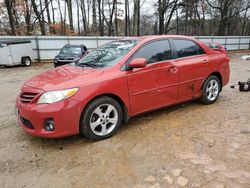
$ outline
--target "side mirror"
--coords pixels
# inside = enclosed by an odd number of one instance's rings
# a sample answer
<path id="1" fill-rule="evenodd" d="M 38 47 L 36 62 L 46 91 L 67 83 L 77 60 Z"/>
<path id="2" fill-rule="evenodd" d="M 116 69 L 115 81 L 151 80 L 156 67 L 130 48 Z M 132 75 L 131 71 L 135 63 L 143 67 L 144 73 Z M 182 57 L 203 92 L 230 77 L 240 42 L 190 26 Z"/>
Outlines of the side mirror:
<path id="1" fill-rule="evenodd" d="M 218 51 L 222 52 L 223 50 L 219 47 L 217 48 L 213 48 L 214 51 Z"/>
<path id="2" fill-rule="evenodd" d="M 130 68 L 141 68 L 146 67 L 147 63 L 147 60 L 144 58 L 136 58 L 132 60 L 129 65 Z"/>

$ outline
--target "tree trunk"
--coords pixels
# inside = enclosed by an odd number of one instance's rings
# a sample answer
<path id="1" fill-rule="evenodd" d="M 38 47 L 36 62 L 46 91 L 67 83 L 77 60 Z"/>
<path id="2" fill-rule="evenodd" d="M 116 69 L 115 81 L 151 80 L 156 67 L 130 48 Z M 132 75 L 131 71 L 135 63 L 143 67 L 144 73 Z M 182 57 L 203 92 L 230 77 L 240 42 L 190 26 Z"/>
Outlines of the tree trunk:
<path id="1" fill-rule="evenodd" d="M 176 33 L 178 36 L 179 32 L 179 19 L 178 12 L 178 8 L 176 8 Z"/>
<path id="2" fill-rule="evenodd" d="M 40 18 L 44 26 L 45 22 L 43 10 L 42 0 L 39 0 L 40 6 L 39 5 L 40 9 Z"/>
<path id="3" fill-rule="evenodd" d="M 87 0 L 87 6 L 88 4 L 87 13 L 87 27 L 89 30 L 90 20 L 90 8 L 91 4 L 90 6 L 90 0 Z"/>
<path id="4" fill-rule="evenodd" d="M 225 34 L 227 23 L 227 18 L 225 18 L 222 16 L 221 15 L 221 20 L 220 20 L 218 32 L 218 36 L 224 36 Z"/>
<path id="5" fill-rule="evenodd" d="M 61 33 L 60 32 L 61 35 L 65 34 L 64 29 L 64 23 L 63 25 L 64 22 L 61 8 L 60 0 L 57 0 L 58 4 L 59 11 L 60 17 Z"/>
<path id="6" fill-rule="evenodd" d="M 243 36 L 245 32 L 244 32 L 246 27 L 246 23 L 248 19 L 247 14 L 249 8 L 248 7 L 245 11 L 243 19 L 243 21 L 241 29 L 241 35 Z"/>
<path id="7" fill-rule="evenodd" d="M 79 2 L 80 1 L 76 0 L 77 12 L 77 21 L 78 35 L 82 34 L 81 33 L 80 26 L 80 13 Z"/>
<path id="8" fill-rule="evenodd" d="M 96 0 L 92 0 L 92 34 L 94 32 L 95 34 L 97 26 L 96 13 Z"/>
<path id="9" fill-rule="evenodd" d="M 51 0 L 50 3 L 51 3 L 52 15 L 53 25 L 55 25 L 55 13 L 53 4 L 53 0 Z M 53 26 L 53 33 L 56 34 L 55 28 Z"/>
<path id="10" fill-rule="evenodd" d="M 38 6 L 37 5 L 35 1 L 36 0 L 31 0 L 31 3 L 35 14 L 38 20 L 41 32 L 42 35 L 46 35 L 44 24 L 44 23 L 41 18 L 40 15 L 39 11 L 37 9 Z"/>
<path id="11" fill-rule="evenodd" d="M 115 8 L 115 28 L 116 36 L 118 36 L 118 20 L 117 15 L 118 17 L 118 10 L 117 3 L 116 1 Z"/>
<path id="12" fill-rule="evenodd" d="M 74 32 L 73 18 L 72 11 L 72 0 L 66 0 L 67 4 L 68 11 L 68 15 L 70 26 L 71 33 L 72 32 Z"/>
<path id="13" fill-rule="evenodd" d="M 45 2 L 47 17 L 48 22 L 50 33 L 54 32 L 53 31 L 53 30 L 51 26 L 52 23 L 51 22 L 50 13 L 49 4 L 48 0 L 43 1 Z"/>
<path id="14" fill-rule="evenodd" d="M 159 33 L 160 35 L 164 33 L 164 16 L 165 12 L 166 0 L 158 0 L 158 4 L 159 20 Z"/>
<path id="15" fill-rule="evenodd" d="M 31 17 L 29 7 L 28 0 L 24 0 L 25 15 L 25 19 L 26 29 L 26 35 L 31 35 L 30 30 L 31 30 L 30 19 Z"/>
<path id="16" fill-rule="evenodd" d="M 84 33 L 85 36 L 87 32 L 86 14 L 85 0 L 81 0 L 81 6 L 82 18 Z"/>
<path id="17" fill-rule="evenodd" d="M 63 25 L 64 35 L 66 35 L 66 11 L 67 7 L 67 3 L 65 0 L 64 5 L 64 14 Z"/>
<path id="18" fill-rule="evenodd" d="M 15 35 L 16 33 L 15 28 L 14 21 L 12 13 L 12 0 L 5 0 L 5 4 L 7 9 L 9 19 L 11 30 L 11 35 Z"/>
<path id="19" fill-rule="evenodd" d="M 98 9 L 99 23 L 99 32 L 100 36 L 104 36 L 104 28 L 103 24 L 102 11 L 103 11 L 102 8 L 103 1 L 99 0 L 97 0 L 98 2 Z"/>
<path id="20" fill-rule="evenodd" d="M 131 27 L 130 14 L 130 9 L 129 5 L 130 7 L 129 3 L 128 1 L 127 8 L 128 14 L 127 12 L 128 20 L 128 35 L 131 36 Z"/>
<path id="21" fill-rule="evenodd" d="M 133 34 L 139 36 L 140 34 L 140 0 L 134 0 L 134 15 L 133 30 Z"/>
<path id="22" fill-rule="evenodd" d="M 184 34 L 187 35 L 188 25 L 188 10 L 186 7 L 185 14 L 185 20 L 184 24 L 185 22 L 184 29 Z"/>
<path id="23" fill-rule="evenodd" d="M 128 27 L 127 29 L 128 25 L 128 0 L 125 0 L 125 25 L 124 29 L 125 33 L 124 31 L 125 36 L 128 36 Z"/>
<path id="24" fill-rule="evenodd" d="M 117 0 L 113 0 L 112 7 L 109 20 L 108 29 L 108 36 L 112 36 L 111 35 L 113 31 L 113 17 L 115 9 L 115 6 L 117 2 Z"/>
<path id="25" fill-rule="evenodd" d="M 165 26 L 165 34 L 166 34 L 170 31 L 169 28 L 170 23 L 175 10 L 177 8 L 177 4 L 178 0 L 175 0 L 175 2 L 172 6 L 172 8 L 169 15 L 168 14 L 168 19 Z"/>
<path id="26" fill-rule="evenodd" d="M 14 19 L 15 24 L 16 34 L 21 35 L 21 30 L 19 22 L 18 10 L 17 9 L 16 0 L 12 0 L 12 8 Z"/>

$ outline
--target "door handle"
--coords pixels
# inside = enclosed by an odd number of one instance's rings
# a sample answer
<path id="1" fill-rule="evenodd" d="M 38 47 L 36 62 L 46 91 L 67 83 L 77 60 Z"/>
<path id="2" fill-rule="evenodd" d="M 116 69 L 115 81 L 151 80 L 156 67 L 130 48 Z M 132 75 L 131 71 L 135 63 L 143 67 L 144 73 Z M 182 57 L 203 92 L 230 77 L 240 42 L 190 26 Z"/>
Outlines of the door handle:
<path id="1" fill-rule="evenodd" d="M 208 64 L 209 61 L 206 59 L 204 59 L 203 62 L 204 64 Z"/>
<path id="2" fill-rule="evenodd" d="M 175 66 L 170 66 L 172 67 L 168 68 L 168 71 L 171 72 L 175 72 L 178 68 Z"/>

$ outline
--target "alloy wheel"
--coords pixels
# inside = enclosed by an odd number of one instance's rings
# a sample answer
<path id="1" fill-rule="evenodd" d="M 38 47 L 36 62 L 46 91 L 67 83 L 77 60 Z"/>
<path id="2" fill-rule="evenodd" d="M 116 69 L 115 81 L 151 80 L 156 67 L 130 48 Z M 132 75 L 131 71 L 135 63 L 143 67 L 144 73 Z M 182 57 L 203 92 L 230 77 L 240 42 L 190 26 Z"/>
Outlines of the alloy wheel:
<path id="1" fill-rule="evenodd" d="M 206 95 L 208 100 L 213 101 L 216 99 L 219 93 L 219 85 L 217 81 L 218 80 L 212 79 L 212 81 L 211 79 L 207 85 L 206 90 Z"/>
<path id="2" fill-rule="evenodd" d="M 94 134 L 98 135 L 99 136 L 105 136 L 112 132 L 115 128 L 117 124 L 118 120 L 118 114 L 117 110 L 113 105 L 109 104 L 100 104 L 92 113 L 90 119 L 90 127 Z"/>

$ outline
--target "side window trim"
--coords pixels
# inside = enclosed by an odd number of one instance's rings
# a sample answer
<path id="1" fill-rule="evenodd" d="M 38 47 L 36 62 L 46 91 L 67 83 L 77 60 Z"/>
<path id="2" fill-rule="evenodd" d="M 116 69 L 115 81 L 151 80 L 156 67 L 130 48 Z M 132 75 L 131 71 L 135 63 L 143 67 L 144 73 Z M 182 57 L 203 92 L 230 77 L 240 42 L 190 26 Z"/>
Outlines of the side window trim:
<path id="1" fill-rule="evenodd" d="M 172 57 L 172 59 L 176 59 L 174 57 L 174 55 L 171 43 L 170 42 L 170 38 L 165 38 L 163 39 L 156 39 L 149 41 L 144 44 L 131 55 L 129 59 L 125 62 L 121 69 L 123 71 L 129 71 L 130 69 L 128 66 L 131 61 L 138 52 L 147 45 L 154 42 L 160 41 L 164 41 L 164 40 L 168 41 L 169 44 Z M 152 64 L 154 64 L 153 62 Z"/>

